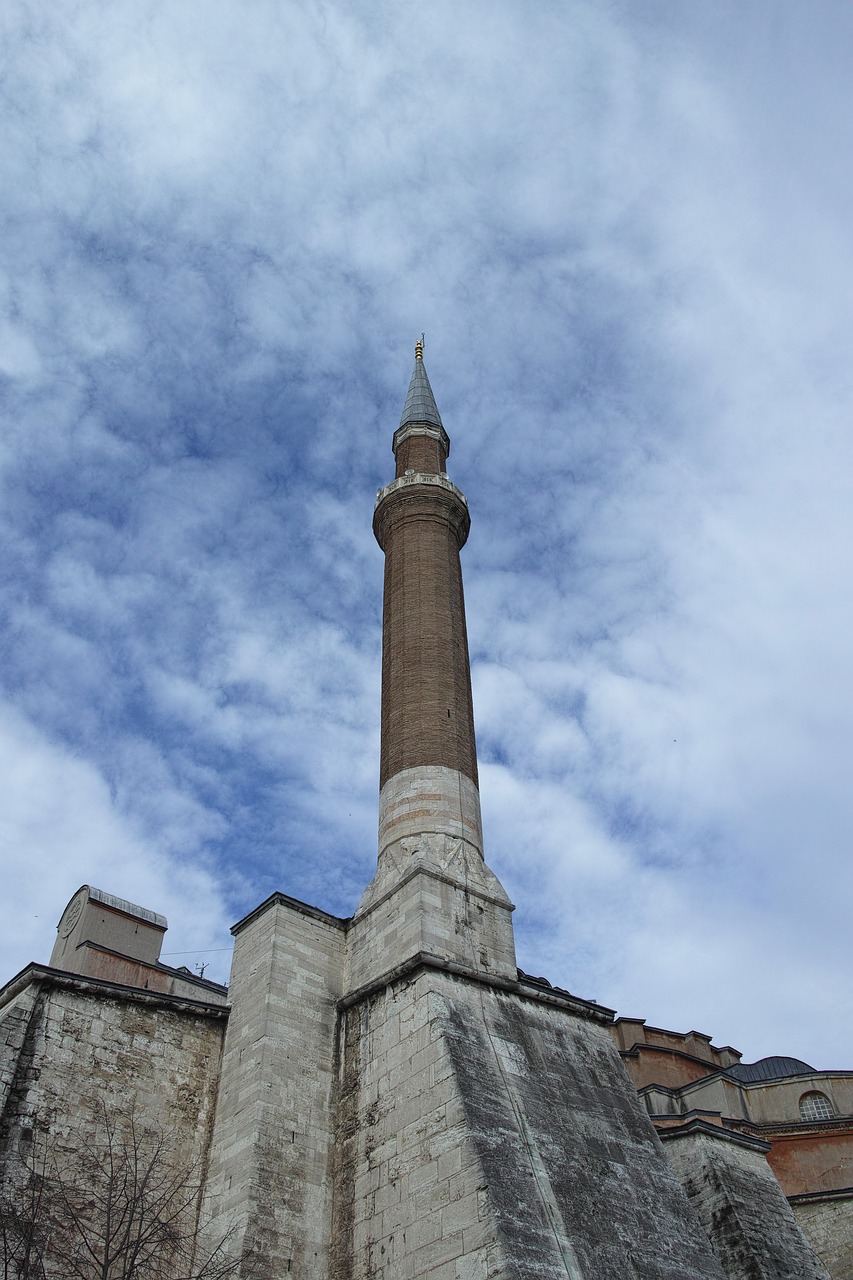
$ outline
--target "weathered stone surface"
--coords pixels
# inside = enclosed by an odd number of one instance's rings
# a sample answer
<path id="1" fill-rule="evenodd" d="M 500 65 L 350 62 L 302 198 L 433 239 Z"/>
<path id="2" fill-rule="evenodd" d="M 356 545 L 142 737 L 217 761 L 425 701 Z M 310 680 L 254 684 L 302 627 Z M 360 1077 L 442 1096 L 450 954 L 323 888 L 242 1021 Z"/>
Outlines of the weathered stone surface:
<path id="1" fill-rule="evenodd" d="M 828 1280 L 827 1272 L 798 1227 L 790 1207 L 765 1160 L 767 1144 L 755 1142 L 698 1121 L 666 1136 L 666 1153 L 677 1170 L 729 1280 Z"/>
<path id="2" fill-rule="evenodd" d="M 25 1042 L 38 989 L 37 984 L 29 984 L 17 997 L 0 1011 L 0 1117 L 5 1117 L 9 1092 L 18 1075 L 19 1067 L 19 1058 Z"/>
<path id="3" fill-rule="evenodd" d="M 353 990 L 370 983 L 416 955 L 425 954 L 461 963 L 472 969 L 515 979 L 517 973 L 511 917 L 512 907 L 498 881 L 473 849 L 458 841 L 448 841 L 443 837 L 424 837 L 409 851 L 399 850 L 403 867 L 385 865 L 350 925 L 347 989 Z M 381 893 L 383 873 L 395 888 Z"/>
<path id="4" fill-rule="evenodd" d="M 425 1276 L 450 1263 L 449 1275 L 457 1276 L 456 1261 L 465 1254 L 470 1276 L 502 1275 L 497 1234 L 484 1212 L 484 1183 L 477 1153 L 465 1129 L 464 1115 L 442 1031 L 443 1002 L 424 975 L 386 988 L 345 1011 L 343 1018 L 339 1072 L 334 1251 L 332 1275 L 336 1280 L 388 1279 Z"/>
<path id="5" fill-rule="evenodd" d="M 721 1280 L 722 1274 L 619 1061 L 605 1027 L 559 1007 L 431 969 L 388 986 L 345 1011 L 339 1074 L 334 1280 L 402 1280 L 421 1276 L 556 1277 L 659 1280 Z"/>
<path id="6" fill-rule="evenodd" d="M 796 1221 L 833 1280 L 853 1280 L 853 1247 L 851 1243 L 853 1216 L 853 1190 L 842 1193 L 803 1197 L 793 1202 L 792 1206 Z"/>
<path id="7" fill-rule="evenodd" d="M 230 1022 L 214 1127 L 220 1045 L 227 1011 L 44 970 L 20 983 L 0 1015 L 0 1153 L 38 1120 L 48 1122 L 57 1148 L 69 1151 L 95 1126 L 103 1103 L 171 1132 L 186 1163 L 211 1166 L 205 1211 L 216 1237 L 231 1228 L 248 1273 L 274 1279 L 292 1274 L 318 1280 L 514 1280 L 564 1277 L 585 1280 L 819 1280 L 850 1280 L 845 1201 L 796 1206 L 828 1270 L 809 1251 L 760 1152 L 738 1137 L 697 1135 L 713 1149 L 692 1154 L 684 1137 L 670 1143 L 719 1252 L 720 1266 L 624 1072 L 608 1032 L 609 1013 L 562 994 L 434 958 L 414 960 L 406 970 L 362 993 L 345 986 L 347 923 L 276 894 L 237 928 Z"/>
<path id="8" fill-rule="evenodd" d="M 102 1125 L 105 1107 L 112 1117 L 124 1117 L 169 1136 L 170 1147 L 185 1167 L 201 1171 L 207 1160 L 216 1097 L 224 1023 L 224 1010 L 99 984 L 40 970 L 2 1011 L 0 1039 L 4 1054 L 0 1075 L 5 1087 L 0 1114 L 0 1161 L 16 1150 L 21 1133 L 37 1128 L 49 1134 L 54 1149 L 73 1151 Z"/>
<path id="9" fill-rule="evenodd" d="M 332 1092 L 335 1046 L 336 1002 L 341 995 L 344 964 L 344 922 L 280 895 L 275 895 L 237 927 L 230 991 L 233 1004 L 225 1045 L 207 1208 L 220 1233 L 226 1228 L 235 1229 L 235 1244 L 250 1271 L 269 1278 L 293 1273 L 308 1280 L 327 1280 L 329 1267 L 332 1185 L 329 1172 L 333 1123 Z"/>

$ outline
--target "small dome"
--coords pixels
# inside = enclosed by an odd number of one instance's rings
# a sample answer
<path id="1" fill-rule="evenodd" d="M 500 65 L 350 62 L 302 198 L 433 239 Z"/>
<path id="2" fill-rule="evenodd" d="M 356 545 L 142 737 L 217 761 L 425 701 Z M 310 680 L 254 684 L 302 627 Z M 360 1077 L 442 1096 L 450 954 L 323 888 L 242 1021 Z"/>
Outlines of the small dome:
<path id="1" fill-rule="evenodd" d="M 743 1082 L 757 1082 L 813 1073 L 815 1069 L 803 1061 L 795 1058 L 782 1056 L 770 1056 L 751 1064 L 736 1064 L 726 1069 L 726 1074 Z"/>

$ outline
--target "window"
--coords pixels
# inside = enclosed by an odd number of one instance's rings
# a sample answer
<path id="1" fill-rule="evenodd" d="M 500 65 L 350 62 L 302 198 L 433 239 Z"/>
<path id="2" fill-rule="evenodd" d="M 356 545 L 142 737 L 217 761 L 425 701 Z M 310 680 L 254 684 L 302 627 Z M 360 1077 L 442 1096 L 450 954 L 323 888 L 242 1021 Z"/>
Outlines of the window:
<path id="1" fill-rule="evenodd" d="M 800 1098 L 799 1109 L 801 1118 L 807 1121 L 831 1119 L 835 1117 L 835 1113 L 829 1098 L 821 1092 L 815 1091 L 806 1093 Z"/>

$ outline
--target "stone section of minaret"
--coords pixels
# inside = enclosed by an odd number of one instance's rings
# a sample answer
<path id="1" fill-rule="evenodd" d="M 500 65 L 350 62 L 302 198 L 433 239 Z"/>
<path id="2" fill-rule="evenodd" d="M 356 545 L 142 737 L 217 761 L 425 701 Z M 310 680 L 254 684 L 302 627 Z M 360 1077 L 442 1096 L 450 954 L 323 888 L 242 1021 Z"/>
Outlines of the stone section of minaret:
<path id="1" fill-rule="evenodd" d="M 378 493 L 372 527 L 385 556 L 378 869 L 358 908 L 350 938 L 350 986 L 358 986 L 419 952 L 463 963 L 477 969 L 514 977 L 516 966 L 511 921 L 512 903 L 484 860 L 468 646 L 460 558 L 471 525 L 466 499 L 445 472 L 450 446 L 423 363 L 420 342 L 400 424 L 393 438 L 397 477 Z"/>

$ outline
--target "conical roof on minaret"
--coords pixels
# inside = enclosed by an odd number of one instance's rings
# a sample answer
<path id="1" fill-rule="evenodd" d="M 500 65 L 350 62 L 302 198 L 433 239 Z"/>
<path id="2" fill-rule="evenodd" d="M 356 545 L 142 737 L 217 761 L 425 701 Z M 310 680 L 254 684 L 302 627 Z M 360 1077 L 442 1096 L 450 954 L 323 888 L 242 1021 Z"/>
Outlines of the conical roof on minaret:
<path id="1" fill-rule="evenodd" d="M 416 345 L 415 363 L 400 423 L 400 429 L 411 422 L 434 425 L 443 429 L 443 425 L 423 362 L 423 344 L 419 341 Z"/>

